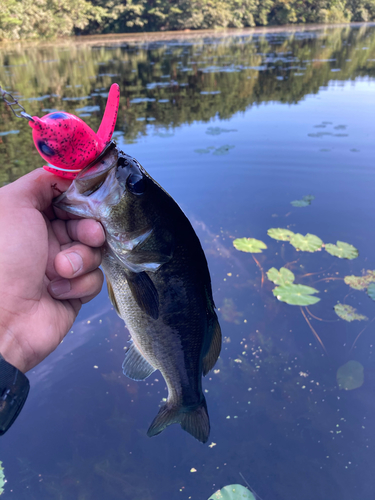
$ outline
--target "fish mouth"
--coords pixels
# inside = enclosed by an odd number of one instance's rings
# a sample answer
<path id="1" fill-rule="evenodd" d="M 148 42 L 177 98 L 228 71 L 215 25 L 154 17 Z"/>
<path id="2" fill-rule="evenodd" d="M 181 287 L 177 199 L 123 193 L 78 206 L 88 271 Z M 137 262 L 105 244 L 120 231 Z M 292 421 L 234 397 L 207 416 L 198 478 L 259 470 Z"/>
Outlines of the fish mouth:
<path id="1" fill-rule="evenodd" d="M 115 176 L 110 173 L 117 166 L 118 156 L 118 151 L 115 143 L 111 142 L 96 159 L 87 166 L 80 172 L 66 191 L 53 200 L 53 205 L 56 207 L 70 213 L 83 217 L 96 218 L 97 210 L 99 204 L 106 202 L 110 205 L 118 203 L 121 193 Z"/>

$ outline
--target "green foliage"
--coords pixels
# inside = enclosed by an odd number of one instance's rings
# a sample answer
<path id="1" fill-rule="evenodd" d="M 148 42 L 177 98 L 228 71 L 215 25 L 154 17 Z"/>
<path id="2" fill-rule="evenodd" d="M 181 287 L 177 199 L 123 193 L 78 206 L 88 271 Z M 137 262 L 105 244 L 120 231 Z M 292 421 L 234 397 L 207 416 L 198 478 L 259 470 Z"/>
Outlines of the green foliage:
<path id="1" fill-rule="evenodd" d="M 359 314 L 356 313 L 356 309 L 349 305 L 346 305 L 339 303 L 334 306 L 334 309 L 337 315 L 342 319 L 348 322 L 351 322 L 355 320 L 369 320 L 366 316 Z"/>
<path id="2" fill-rule="evenodd" d="M 278 240 L 284 241 L 288 241 L 296 234 L 289 230 L 280 228 L 270 228 L 267 232 L 268 235 L 272 238 Z"/>
<path id="3" fill-rule="evenodd" d="M 358 257 L 358 250 L 352 245 L 344 242 L 338 241 L 337 240 L 337 245 L 331 244 L 326 244 L 325 246 L 325 250 L 332 255 L 336 256 L 340 258 L 345 258 L 351 260 Z"/>
<path id="4" fill-rule="evenodd" d="M 296 200 L 291 202 L 292 205 L 296 207 L 303 207 L 307 206 L 311 204 L 311 201 L 315 199 L 315 197 L 311 195 L 306 195 L 300 200 Z"/>
<path id="5" fill-rule="evenodd" d="M 337 371 L 336 377 L 339 389 L 352 390 L 358 388 L 362 386 L 364 381 L 364 368 L 362 364 L 354 360 L 350 360 L 345 364 L 340 367 Z"/>
<path id="6" fill-rule="evenodd" d="M 244 252 L 253 253 L 262 253 L 262 249 L 267 249 L 267 247 L 262 241 L 252 238 L 238 238 L 234 240 L 233 239 L 233 244 L 236 249 Z"/>
<path id="7" fill-rule="evenodd" d="M 367 292 L 370 298 L 375 301 L 375 283 L 371 283 L 368 288 Z"/>
<path id="8" fill-rule="evenodd" d="M 375 21 L 375 0 L 205 0 L 177 0 L 173 2 L 169 0 L 61 0 L 2 0 L 0 4 L 0 39 L 41 38 L 74 34 L 103 33 L 118 33 L 140 31 L 159 31 L 185 29 L 241 28 L 259 25 L 301 23 L 344 23 L 352 21 Z"/>
<path id="9" fill-rule="evenodd" d="M 0 460 L 0 495 L 4 492 L 3 487 L 5 485 L 6 481 L 4 474 L 4 468 L 2 467 L 2 463 Z"/>
<path id="10" fill-rule="evenodd" d="M 255 500 L 255 496 L 248 489 L 243 486 L 239 484 L 231 484 L 233 485 L 228 485 L 224 487 L 213 494 L 208 500 Z"/>
<path id="11" fill-rule="evenodd" d="M 368 287 L 370 283 L 375 282 L 375 271 L 369 270 L 368 270 L 366 274 L 367 275 L 359 276 L 353 276 L 355 275 L 345 276 L 344 279 L 345 283 L 349 285 L 352 288 L 358 290 L 364 290 Z"/>
<path id="12" fill-rule="evenodd" d="M 316 303 L 320 300 L 318 297 L 314 297 L 313 294 L 320 292 L 319 291 L 311 287 L 303 285 L 287 283 L 287 284 L 277 287 L 273 291 L 274 296 L 279 300 L 287 303 L 291 305 L 306 306 L 311 305 Z"/>
<path id="13" fill-rule="evenodd" d="M 277 285 L 284 285 L 293 283 L 293 282 L 295 278 L 294 274 L 289 270 L 287 268 L 283 267 L 278 271 L 277 269 L 273 267 L 267 271 L 267 276 L 270 281 Z"/>
<path id="14" fill-rule="evenodd" d="M 293 235 L 290 241 L 291 245 L 295 247 L 297 250 L 301 251 L 314 252 L 320 249 L 323 245 L 323 241 L 318 237 L 314 235 L 308 233 L 304 236 L 299 233 Z"/>

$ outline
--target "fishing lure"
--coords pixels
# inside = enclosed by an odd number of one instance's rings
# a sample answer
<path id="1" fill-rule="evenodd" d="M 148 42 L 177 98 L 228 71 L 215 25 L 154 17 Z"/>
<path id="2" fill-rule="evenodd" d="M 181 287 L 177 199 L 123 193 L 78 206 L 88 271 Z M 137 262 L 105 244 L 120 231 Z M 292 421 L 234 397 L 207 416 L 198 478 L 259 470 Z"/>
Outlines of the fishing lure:
<path id="1" fill-rule="evenodd" d="M 112 84 L 109 93 L 103 119 L 96 134 L 85 122 L 75 115 L 62 111 L 52 112 L 40 118 L 36 116 L 32 117 L 26 113 L 23 107 L 13 98 L 13 102 L 9 102 L 5 97 L 8 93 L 1 91 L 5 102 L 9 105 L 16 116 L 27 118 L 32 129 L 34 143 L 39 153 L 49 164 L 42 168 L 58 176 L 68 179 L 74 179 L 80 171 L 99 157 L 111 141 L 117 118 L 120 94 L 119 84 Z M 23 110 L 18 115 L 11 106 L 16 104 Z"/>

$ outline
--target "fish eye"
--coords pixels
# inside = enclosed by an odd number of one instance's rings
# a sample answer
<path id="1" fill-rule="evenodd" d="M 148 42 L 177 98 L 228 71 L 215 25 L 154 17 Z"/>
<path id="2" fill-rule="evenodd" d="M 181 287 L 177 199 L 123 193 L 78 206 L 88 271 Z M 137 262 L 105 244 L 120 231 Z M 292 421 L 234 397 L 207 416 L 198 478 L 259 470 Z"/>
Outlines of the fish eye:
<path id="1" fill-rule="evenodd" d="M 140 195 L 144 193 L 145 189 L 145 183 L 143 179 L 143 176 L 139 173 L 133 173 L 128 176 L 126 183 L 127 187 L 131 193 L 138 195 Z"/>
<path id="2" fill-rule="evenodd" d="M 53 156 L 55 155 L 55 151 L 42 141 L 39 141 L 38 143 L 38 147 L 39 149 L 44 155 L 49 156 Z"/>

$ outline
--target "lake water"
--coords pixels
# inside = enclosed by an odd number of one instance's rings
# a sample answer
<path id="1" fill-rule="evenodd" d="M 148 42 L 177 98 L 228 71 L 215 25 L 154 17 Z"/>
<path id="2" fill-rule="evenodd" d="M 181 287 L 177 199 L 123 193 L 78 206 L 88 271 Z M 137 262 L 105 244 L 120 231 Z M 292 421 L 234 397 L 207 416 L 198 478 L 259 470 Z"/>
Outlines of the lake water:
<path id="1" fill-rule="evenodd" d="M 32 389 L 25 407 L 11 430 L 0 441 L 0 456 L 7 480 L 4 499 L 71 500 L 207 500 L 214 491 L 228 484 L 247 482 L 262 500 L 373 500 L 375 496 L 374 471 L 375 409 L 375 304 L 365 292 L 348 287 L 343 278 L 375 269 L 375 27 L 369 25 L 327 29 L 219 34 L 178 35 L 158 40 L 101 38 L 48 44 L 3 46 L 0 53 L 0 83 L 20 99 L 28 114 L 41 116 L 55 109 L 78 114 L 95 130 L 99 127 L 110 85 L 116 81 L 121 87 L 120 110 L 115 135 L 118 145 L 135 158 L 174 197 L 190 219 L 201 240 L 210 267 L 214 296 L 224 337 L 222 353 L 215 369 L 203 381 L 211 422 L 210 441 L 204 446 L 174 424 L 152 440 L 145 434 L 167 391 L 159 371 L 142 383 L 125 378 L 121 368 L 129 334 L 111 306 L 105 290 L 81 312 L 71 332 L 55 352 L 28 374 Z M 32 143 L 31 132 L 26 120 L 16 119 L 0 101 L 0 186 L 43 164 Z M 285 266 L 295 274 L 295 282 L 317 288 L 320 302 L 305 308 L 278 301 L 265 272 Z M 325 243 L 348 242 L 360 251 L 354 260 L 340 259 L 323 250 L 312 253 L 297 250 L 287 241 L 278 241 L 266 235 L 269 228 L 286 228 L 296 233 L 318 235 Z M 349 361 L 359 361 L 365 372 L 362 386 L 344 391 L 337 382 L 337 370 Z M 234 238 L 259 238 L 268 248 L 257 254 L 240 252 L 233 247 Z M 348 322 L 338 317 L 333 308 L 339 302 L 356 308 L 367 320 Z M 290 203 L 309 194 L 315 197 L 308 206 L 296 207 Z"/>

